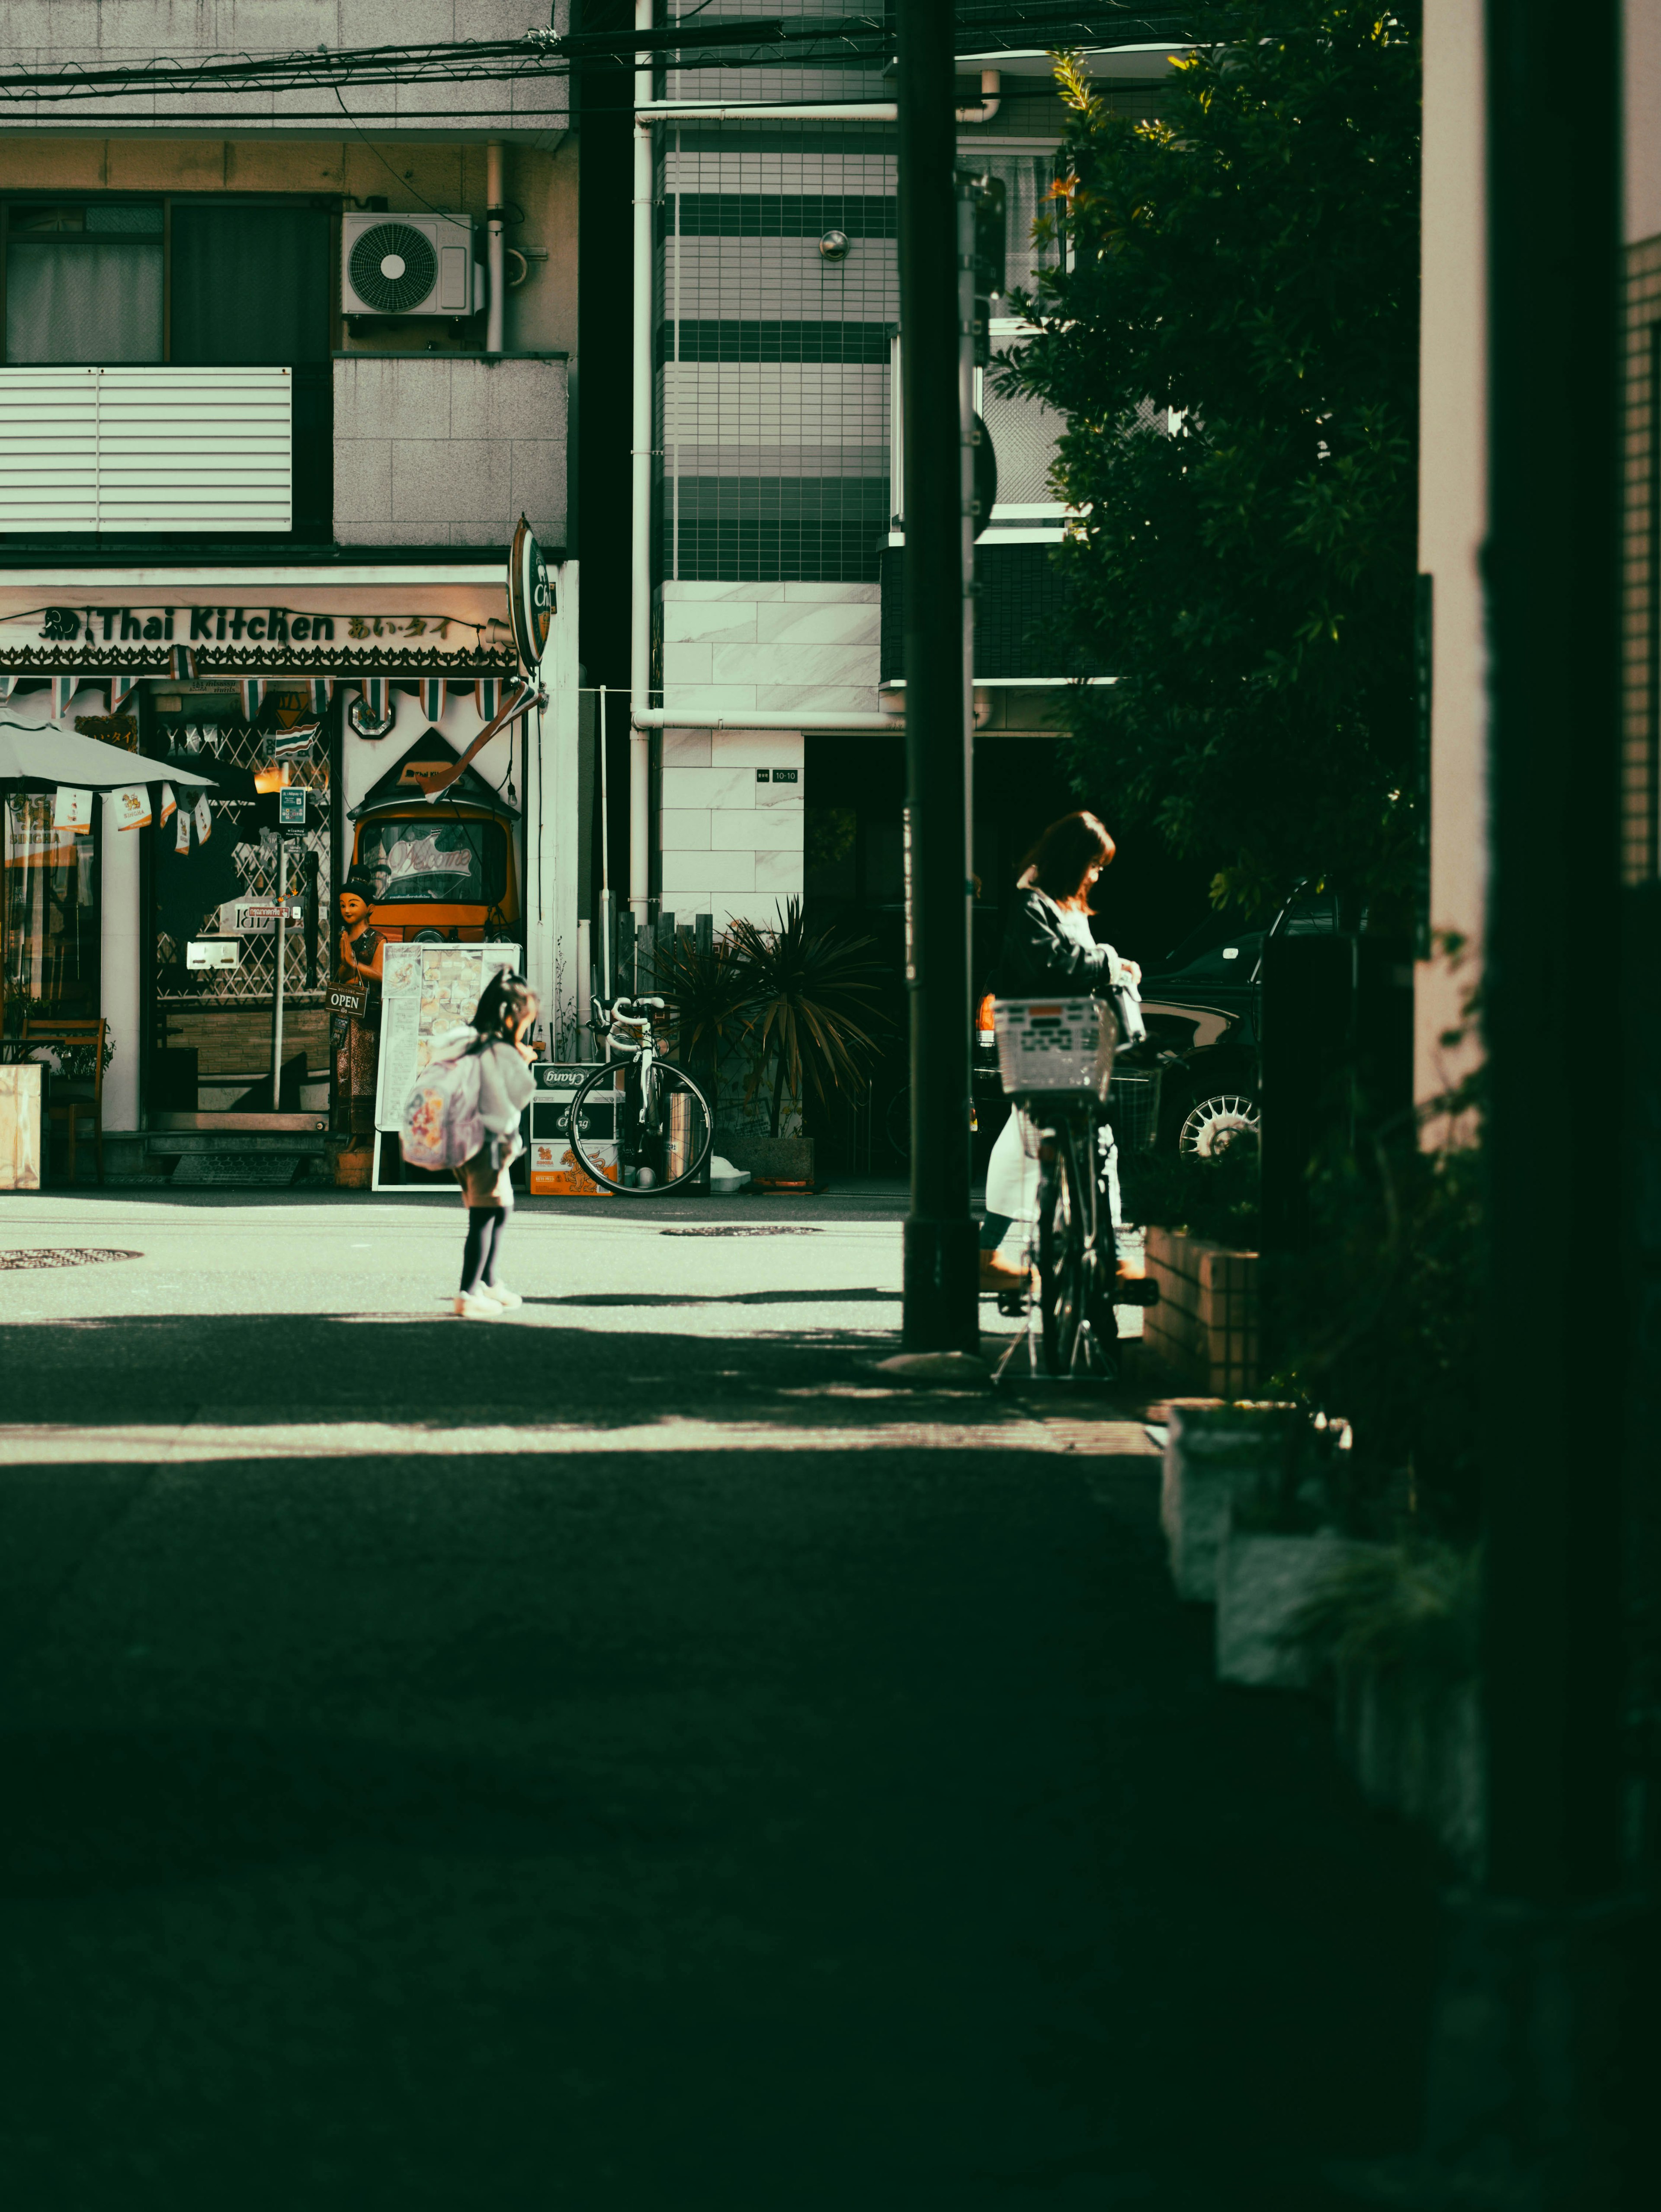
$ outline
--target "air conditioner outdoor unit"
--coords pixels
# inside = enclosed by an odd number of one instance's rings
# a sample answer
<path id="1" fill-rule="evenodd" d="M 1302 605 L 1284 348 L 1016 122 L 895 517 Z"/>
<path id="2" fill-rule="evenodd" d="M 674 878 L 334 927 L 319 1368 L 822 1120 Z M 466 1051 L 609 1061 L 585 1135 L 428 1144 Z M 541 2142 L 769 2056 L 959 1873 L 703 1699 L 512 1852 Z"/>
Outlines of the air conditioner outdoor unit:
<path id="1" fill-rule="evenodd" d="M 458 317 L 481 311 L 484 304 L 484 270 L 474 251 L 474 228 L 469 217 L 458 214 L 397 215 L 374 212 L 347 212 L 342 220 L 342 307 L 347 315 Z"/>

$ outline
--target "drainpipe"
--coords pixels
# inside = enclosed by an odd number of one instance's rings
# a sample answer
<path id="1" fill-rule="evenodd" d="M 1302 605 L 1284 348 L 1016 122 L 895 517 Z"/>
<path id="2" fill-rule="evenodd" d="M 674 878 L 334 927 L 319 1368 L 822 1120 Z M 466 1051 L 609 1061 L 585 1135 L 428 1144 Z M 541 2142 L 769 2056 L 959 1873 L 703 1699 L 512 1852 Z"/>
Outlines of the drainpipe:
<path id="1" fill-rule="evenodd" d="M 485 353 L 499 356 L 504 349 L 505 283 L 503 161 L 502 143 L 493 141 L 487 143 L 487 266 L 488 289 Z"/>
<path id="2" fill-rule="evenodd" d="M 651 508 L 654 376 L 652 329 L 654 227 L 654 148 L 649 106 L 654 82 L 650 55 L 635 72 L 635 126 L 633 179 L 633 277 L 631 488 L 630 736 L 629 906 L 638 930 L 645 928 L 648 919 L 650 830 L 650 730 L 636 718 L 650 706 Z M 654 28 L 654 0 L 636 0 L 636 28 Z"/>

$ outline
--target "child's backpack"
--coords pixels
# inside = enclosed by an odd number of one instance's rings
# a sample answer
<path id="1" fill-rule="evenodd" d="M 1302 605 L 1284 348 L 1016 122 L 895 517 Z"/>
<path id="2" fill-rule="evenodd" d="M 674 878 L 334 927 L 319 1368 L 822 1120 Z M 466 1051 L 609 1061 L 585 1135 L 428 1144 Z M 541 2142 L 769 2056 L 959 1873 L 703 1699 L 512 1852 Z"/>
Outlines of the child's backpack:
<path id="1" fill-rule="evenodd" d="M 410 1091 L 402 1110 L 399 1139 L 403 1160 L 413 1167 L 432 1170 L 459 1167 L 481 1149 L 486 1136 L 479 1109 L 481 1061 L 476 1041 L 453 1056 L 432 1060 Z"/>

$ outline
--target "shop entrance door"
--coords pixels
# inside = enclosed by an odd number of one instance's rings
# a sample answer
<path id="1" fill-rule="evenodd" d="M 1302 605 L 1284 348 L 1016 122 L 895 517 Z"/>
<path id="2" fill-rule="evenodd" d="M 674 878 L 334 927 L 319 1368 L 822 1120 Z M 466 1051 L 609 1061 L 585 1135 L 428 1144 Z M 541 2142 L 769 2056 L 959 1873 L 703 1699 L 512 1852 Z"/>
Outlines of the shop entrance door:
<path id="1" fill-rule="evenodd" d="M 308 742 L 302 732 L 313 720 L 308 692 L 274 684 L 258 718 L 249 721 L 236 689 L 208 685 L 157 696 L 146 747 L 216 779 L 208 799 L 206 840 L 194 810 L 185 830 L 174 820 L 156 828 L 154 870 L 155 980 L 147 1105 L 151 1128 L 272 1133 L 327 1131 L 332 1079 L 326 994 L 332 969 L 332 894 L 337 704 Z M 283 926 L 274 911 L 282 892 L 298 904 L 297 918 Z"/>

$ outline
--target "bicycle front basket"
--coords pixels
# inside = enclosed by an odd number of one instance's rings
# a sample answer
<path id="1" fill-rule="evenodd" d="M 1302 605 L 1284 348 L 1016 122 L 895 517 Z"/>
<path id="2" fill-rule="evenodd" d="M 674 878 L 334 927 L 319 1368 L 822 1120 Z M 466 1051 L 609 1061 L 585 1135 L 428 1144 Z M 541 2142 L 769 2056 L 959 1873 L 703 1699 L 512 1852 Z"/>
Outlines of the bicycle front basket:
<path id="1" fill-rule="evenodd" d="M 1110 1009 L 1092 998 L 995 1000 L 995 1024 L 1001 1081 L 1007 1095 L 1064 1092 L 1101 1099 L 1105 1097 L 1112 1069 L 1116 1029 Z"/>

